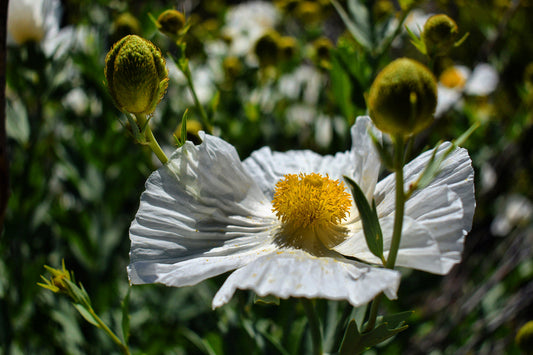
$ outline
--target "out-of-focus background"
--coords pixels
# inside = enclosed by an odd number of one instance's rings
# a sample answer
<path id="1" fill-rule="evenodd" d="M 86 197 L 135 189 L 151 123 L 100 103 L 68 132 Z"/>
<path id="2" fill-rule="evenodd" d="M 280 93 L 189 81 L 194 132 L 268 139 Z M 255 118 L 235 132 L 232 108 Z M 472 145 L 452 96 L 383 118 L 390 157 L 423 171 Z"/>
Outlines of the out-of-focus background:
<path id="1" fill-rule="evenodd" d="M 91 296 L 94 309 L 115 329 L 120 328 L 121 302 L 129 288 L 126 272 L 129 248 L 128 227 L 135 214 L 147 176 L 160 165 L 149 149 L 134 143 L 124 116 L 115 108 L 104 84 L 104 58 L 113 43 L 127 34 L 137 34 L 152 41 L 163 51 L 170 74 L 169 88 L 151 120 L 152 128 L 167 155 L 175 148 L 174 132 L 180 128 L 183 112 L 190 107 L 188 139 L 196 140 L 202 126 L 184 76 L 178 71 L 169 54 L 177 54 L 176 45 L 159 33 L 151 19 L 170 7 L 184 12 L 190 24 L 186 53 L 201 104 L 214 121 L 214 132 L 235 146 L 242 159 L 265 144 L 276 150 L 310 149 L 326 155 L 350 148 L 349 128 L 356 116 L 366 113 L 365 95 L 378 71 L 396 57 L 407 56 L 428 64 L 410 41 L 404 25 L 417 35 L 430 14 L 445 13 L 457 22 L 460 35 L 470 33 L 464 43 L 432 63 L 439 85 L 439 103 L 434 124 L 414 140 L 413 156 L 442 140 L 453 140 L 477 122 L 480 126 L 466 142 L 475 170 L 477 208 L 471 233 L 466 237 L 463 261 L 444 277 L 405 269 L 397 301 L 383 304 L 390 311 L 414 310 L 409 329 L 373 351 L 382 354 L 520 354 L 514 338 L 519 328 L 533 318 L 533 188 L 533 41 L 533 1 L 484 0 L 458 1 L 338 1 L 353 27 L 349 28 L 330 1 L 277 0 L 273 2 L 121 0 L 10 0 L 8 17 L 6 111 L 7 150 L 9 161 L 10 196 L 0 241 L 0 354 L 98 354 L 118 351 L 102 332 L 85 322 L 67 299 L 37 286 L 45 264 L 59 268 L 62 258 Z M 187 354 L 278 353 L 301 354 L 308 350 L 307 321 L 296 300 L 283 300 L 279 306 L 255 303 L 250 292 L 239 292 L 229 304 L 213 312 L 210 301 L 225 275 L 181 290 L 157 285 L 134 286 L 130 291 L 131 349 L 152 354 Z M 344 304 L 322 300 L 317 303 L 326 328 Z"/>

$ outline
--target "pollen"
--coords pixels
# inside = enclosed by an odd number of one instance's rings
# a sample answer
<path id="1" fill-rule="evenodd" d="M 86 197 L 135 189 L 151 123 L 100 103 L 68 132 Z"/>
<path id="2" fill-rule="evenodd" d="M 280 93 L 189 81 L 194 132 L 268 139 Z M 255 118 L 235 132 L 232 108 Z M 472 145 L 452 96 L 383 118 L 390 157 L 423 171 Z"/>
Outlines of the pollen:
<path id="1" fill-rule="evenodd" d="M 328 175 L 324 176 L 315 173 L 301 174 L 287 174 L 276 184 L 274 196 L 272 203 L 274 212 L 283 225 L 279 238 L 283 244 L 295 247 L 317 250 L 317 245 L 321 244 L 329 249 L 343 241 L 347 230 L 339 224 L 349 215 L 349 210 L 352 204 L 351 195 L 347 192 L 343 183 L 338 180 L 330 179 Z"/>
<path id="2" fill-rule="evenodd" d="M 440 76 L 440 81 L 445 87 L 452 88 L 463 88 L 467 80 L 461 72 L 461 71 L 454 67 L 450 67 L 442 72 Z"/>

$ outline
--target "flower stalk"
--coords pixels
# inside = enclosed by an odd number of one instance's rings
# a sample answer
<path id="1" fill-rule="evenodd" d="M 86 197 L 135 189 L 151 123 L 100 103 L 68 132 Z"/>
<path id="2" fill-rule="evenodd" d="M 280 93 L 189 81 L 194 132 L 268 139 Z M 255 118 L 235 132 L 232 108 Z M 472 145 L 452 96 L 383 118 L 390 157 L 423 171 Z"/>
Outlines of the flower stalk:
<path id="1" fill-rule="evenodd" d="M 168 158 L 160 146 L 155 138 L 147 120 L 146 115 L 141 113 L 142 114 L 135 114 L 136 119 L 138 125 L 142 132 L 144 132 L 144 137 L 147 143 L 151 149 L 156 155 L 163 165 L 168 162 Z"/>

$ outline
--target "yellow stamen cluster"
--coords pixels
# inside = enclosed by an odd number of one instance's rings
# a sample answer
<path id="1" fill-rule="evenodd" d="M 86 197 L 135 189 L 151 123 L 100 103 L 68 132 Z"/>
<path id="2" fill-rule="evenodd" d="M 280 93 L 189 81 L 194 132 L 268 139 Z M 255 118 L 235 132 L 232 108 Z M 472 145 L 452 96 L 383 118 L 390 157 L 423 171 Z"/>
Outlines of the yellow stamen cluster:
<path id="1" fill-rule="evenodd" d="M 333 247 L 343 240 L 346 230 L 339 225 L 349 212 L 351 205 L 351 196 L 345 189 L 344 185 L 338 180 L 334 180 L 315 173 L 302 174 L 287 174 L 276 185 L 273 201 L 273 211 L 282 223 L 282 243 L 296 247 L 305 248 L 310 246 L 314 250 L 318 240 L 328 249 Z"/>
<path id="2" fill-rule="evenodd" d="M 466 82 L 466 78 L 464 76 L 461 71 L 454 67 L 450 67 L 443 71 L 439 78 L 442 85 L 449 88 L 463 88 Z"/>

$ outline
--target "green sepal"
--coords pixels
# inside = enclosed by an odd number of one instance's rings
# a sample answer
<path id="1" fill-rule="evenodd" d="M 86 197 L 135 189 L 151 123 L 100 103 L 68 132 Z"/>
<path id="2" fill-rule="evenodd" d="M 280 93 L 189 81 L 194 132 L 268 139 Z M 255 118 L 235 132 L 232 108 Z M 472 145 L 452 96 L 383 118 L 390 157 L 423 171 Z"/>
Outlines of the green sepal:
<path id="1" fill-rule="evenodd" d="M 344 355 L 359 354 L 407 329 L 408 325 L 405 322 L 413 312 L 411 311 L 407 311 L 381 318 L 381 323 L 375 328 L 369 332 L 361 333 L 359 331 L 355 320 L 350 321 L 340 348 L 339 354 Z"/>
<path id="2" fill-rule="evenodd" d="M 357 207 L 360 215 L 363 226 L 363 229 L 367 245 L 370 251 L 376 256 L 385 264 L 386 262 L 383 255 L 383 237 L 374 200 L 371 207 L 366 198 L 363 192 L 356 182 L 344 175 L 344 178 L 350 186 Z"/>
<path id="3" fill-rule="evenodd" d="M 123 339 L 124 344 L 127 344 L 130 334 L 130 318 L 129 311 L 130 295 L 131 287 L 130 287 L 124 298 L 121 303 L 121 307 L 122 317 L 121 324 Z"/>
<path id="4" fill-rule="evenodd" d="M 90 313 L 84 305 L 76 303 L 72 304 L 85 320 L 98 328 L 100 328 L 100 326 L 98 322 L 94 316 Z"/>
<path id="5" fill-rule="evenodd" d="M 465 132 L 458 138 L 454 140 L 448 149 L 442 154 L 437 158 L 436 155 L 441 142 L 437 143 L 434 149 L 431 157 L 428 163 L 423 171 L 419 177 L 415 182 L 411 184 L 407 193 L 406 194 L 406 201 L 412 194 L 412 193 L 418 189 L 421 189 L 429 185 L 433 180 L 440 172 L 440 168 L 445 159 L 459 146 L 462 145 L 479 126 L 479 123 L 475 123 Z"/>
<path id="6" fill-rule="evenodd" d="M 187 139 L 187 121 L 189 109 L 186 109 L 182 117 L 182 120 L 180 134 L 180 138 L 175 135 L 174 136 L 175 139 L 177 144 L 177 148 L 178 148 L 184 145 Z"/>
<path id="7" fill-rule="evenodd" d="M 79 304 L 83 305 L 89 308 L 91 304 L 90 299 L 87 293 L 81 284 L 80 282 L 79 287 L 73 282 L 67 279 L 64 279 L 63 281 L 68 289 L 68 295 L 72 298 L 73 302 Z"/>
<path id="8" fill-rule="evenodd" d="M 280 302 L 280 298 L 272 295 L 260 296 L 259 296 L 256 294 L 254 294 L 254 304 L 263 304 L 274 305 L 279 306 Z"/>
<path id="9" fill-rule="evenodd" d="M 381 161 L 386 168 L 390 170 L 394 170 L 394 162 L 392 150 L 390 143 L 383 142 L 369 129 L 369 134 L 376 149 L 380 157 Z"/>
<path id="10" fill-rule="evenodd" d="M 148 125 L 148 121 L 145 126 L 140 129 L 139 128 L 137 121 L 132 115 L 132 114 L 125 112 L 126 117 L 130 126 L 132 134 L 136 142 L 140 144 L 146 144 L 148 143 L 144 134 L 144 133 L 146 129 L 146 125 Z"/>
<path id="11" fill-rule="evenodd" d="M 458 47 L 464 43 L 464 42 L 469 36 L 470 35 L 468 31 L 467 33 L 464 34 L 459 40 L 454 43 L 454 47 Z"/>
<path id="12" fill-rule="evenodd" d="M 404 26 L 404 27 L 410 38 L 411 43 L 419 50 L 419 52 L 423 54 L 423 55 L 427 55 L 427 50 L 425 44 L 422 39 L 418 37 L 406 26 Z M 422 32 L 421 28 L 419 32 Z"/>

